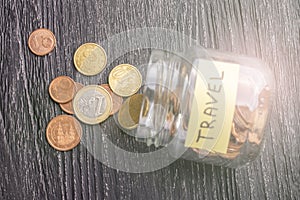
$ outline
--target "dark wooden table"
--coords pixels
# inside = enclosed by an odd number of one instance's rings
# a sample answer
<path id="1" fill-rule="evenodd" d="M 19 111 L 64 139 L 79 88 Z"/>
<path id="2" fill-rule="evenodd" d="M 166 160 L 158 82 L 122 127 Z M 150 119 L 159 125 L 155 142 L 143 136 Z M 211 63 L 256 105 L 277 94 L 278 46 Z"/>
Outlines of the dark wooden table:
<path id="1" fill-rule="evenodd" d="M 300 47 L 300 4 L 299 0 L 229 0 L 225 1 L 211 0 L 193 0 L 188 3 L 174 0 L 157 1 L 149 0 L 142 1 L 60 0 L 2 0 L 0 4 L 1 13 L 0 80 L 0 170 L 1 174 L 0 189 L 0 199 L 216 199 L 300 199 L 300 82 Z M 275 76 L 276 86 L 270 121 L 267 126 L 265 146 L 258 159 L 246 167 L 235 170 L 188 161 L 181 159 L 162 169 L 153 172 L 137 174 L 118 171 L 104 165 L 96 159 L 81 145 L 69 152 L 59 152 L 50 147 L 45 136 L 45 129 L 50 119 L 62 113 L 58 105 L 51 100 L 48 93 L 48 86 L 52 79 L 60 75 L 66 75 L 76 78 L 78 74 L 73 65 L 73 53 L 80 44 L 89 41 L 98 43 L 120 32 L 142 27 L 159 27 L 179 31 L 197 40 L 205 47 L 235 52 L 260 58 L 268 64 Z M 51 54 L 44 57 L 37 57 L 30 52 L 27 46 L 27 40 L 30 33 L 41 26 L 53 30 L 57 39 L 57 47 Z M 132 138 L 121 133 L 110 120 L 107 126 L 120 146 L 132 145 Z M 120 57 L 115 63 L 129 62 L 133 63 L 140 62 L 143 52 Z M 113 64 L 101 75 L 100 82 L 105 82 L 107 75 Z"/>

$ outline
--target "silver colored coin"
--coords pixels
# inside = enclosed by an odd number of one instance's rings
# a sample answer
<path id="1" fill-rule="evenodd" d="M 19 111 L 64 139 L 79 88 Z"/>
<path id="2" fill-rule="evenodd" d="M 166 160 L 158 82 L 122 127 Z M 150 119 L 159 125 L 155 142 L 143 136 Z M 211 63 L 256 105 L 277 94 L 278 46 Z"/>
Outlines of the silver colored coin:
<path id="1" fill-rule="evenodd" d="M 73 101 L 74 113 L 79 120 L 87 124 L 96 124 L 101 122 L 108 118 L 111 112 L 112 108 L 112 99 L 109 93 L 102 87 L 98 85 L 91 85 L 84 87 L 78 91 Z"/>

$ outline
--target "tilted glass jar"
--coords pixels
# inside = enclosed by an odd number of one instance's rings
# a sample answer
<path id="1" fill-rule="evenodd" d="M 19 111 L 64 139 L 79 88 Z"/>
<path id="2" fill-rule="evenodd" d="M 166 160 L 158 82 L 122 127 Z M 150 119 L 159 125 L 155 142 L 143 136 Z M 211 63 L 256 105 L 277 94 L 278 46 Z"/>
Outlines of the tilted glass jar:
<path id="1" fill-rule="evenodd" d="M 152 52 L 143 89 L 146 100 L 141 110 L 147 110 L 147 113 L 141 114 L 138 126 L 135 135 L 137 140 L 145 142 L 149 145 L 162 146 L 168 146 L 172 155 L 186 159 L 235 168 L 243 165 L 256 158 L 262 146 L 264 137 L 264 128 L 266 124 L 269 112 L 273 81 L 271 73 L 261 61 L 257 59 L 208 49 L 204 50 L 200 47 L 195 46 L 181 54 L 173 54 L 158 50 Z"/>

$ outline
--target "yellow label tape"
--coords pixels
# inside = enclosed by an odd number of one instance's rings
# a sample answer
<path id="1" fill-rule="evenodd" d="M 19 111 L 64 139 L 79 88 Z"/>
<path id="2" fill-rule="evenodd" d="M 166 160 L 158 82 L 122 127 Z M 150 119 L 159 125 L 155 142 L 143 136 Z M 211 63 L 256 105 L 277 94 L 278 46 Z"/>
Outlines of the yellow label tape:
<path id="1" fill-rule="evenodd" d="M 230 137 L 232 124 L 236 101 L 237 89 L 239 74 L 239 65 L 237 64 L 214 61 L 200 59 L 196 61 L 200 71 L 205 73 L 197 75 L 197 80 L 196 80 L 194 96 L 192 104 L 190 117 L 185 145 L 187 147 L 197 148 L 207 150 L 211 152 L 226 153 Z M 206 74 L 215 74 L 210 77 L 206 77 L 206 82 L 202 76 Z M 215 73 L 211 73 L 205 70 L 216 71 Z M 213 66 L 217 69 L 212 69 Z"/>

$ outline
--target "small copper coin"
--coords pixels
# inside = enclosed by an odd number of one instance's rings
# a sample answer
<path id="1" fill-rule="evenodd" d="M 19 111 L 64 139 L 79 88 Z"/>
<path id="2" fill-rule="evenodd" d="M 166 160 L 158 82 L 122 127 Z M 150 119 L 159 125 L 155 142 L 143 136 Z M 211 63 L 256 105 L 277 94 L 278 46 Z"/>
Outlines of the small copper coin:
<path id="1" fill-rule="evenodd" d="M 67 76 L 60 76 L 52 80 L 49 87 L 49 92 L 52 99 L 58 103 L 66 103 L 72 100 L 74 96 L 76 90 L 74 80 Z"/>
<path id="2" fill-rule="evenodd" d="M 235 123 L 232 123 L 231 133 L 234 137 L 237 142 L 242 143 L 246 142 L 246 141 L 248 137 L 247 130 L 239 131 L 235 130 L 237 129 Z"/>
<path id="3" fill-rule="evenodd" d="M 80 123 L 74 117 L 67 115 L 59 115 L 51 120 L 48 125 L 46 131 L 46 137 L 50 145 L 54 148 L 60 151 L 67 151 L 72 149 L 77 146 L 80 142 L 82 134 L 82 129 Z"/>
<path id="4" fill-rule="evenodd" d="M 61 103 L 60 106 L 63 111 L 69 114 L 74 114 L 73 103 L 72 99 L 71 101 L 70 101 L 66 103 Z M 80 89 L 84 87 L 81 83 L 79 83 L 75 82 L 75 91 L 76 89 L 75 93 L 77 93 Z"/>
<path id="5" fill-rule="evenodd" d="M 237 158 L 236 157 L 240 155 L 240 152 L 238 151 L 234 152 L 232 152 L 228 153 L 228 152 L 225 154 L 219 154 L 219 156 L 221 156 L 223 158 L 232 160 Z"/>
<path id="6" fill-rule="evenodd" d="M 123 98 L 115 94 L 111 89 L 108 84 L 102 84 L 99 86 L 101 86 L 109 92 L 112 98 L 113 104 L 112 112 L 109 114 L 111 115 L 115 114 L 118 110 L 119 111 L 120 108 L 123 102 Z"/>
<path id="7" fill-rule="evenodd" d="M 50 30 L 43 28 L 39 29 L 38 29 L 32 32 L 29 37 L 28 42 L 29 49 L 35 54 L 41 56 L 43 56 L 51 52 L 55 47 L 56 43 L 56 39 L 54 35 Z"/>

